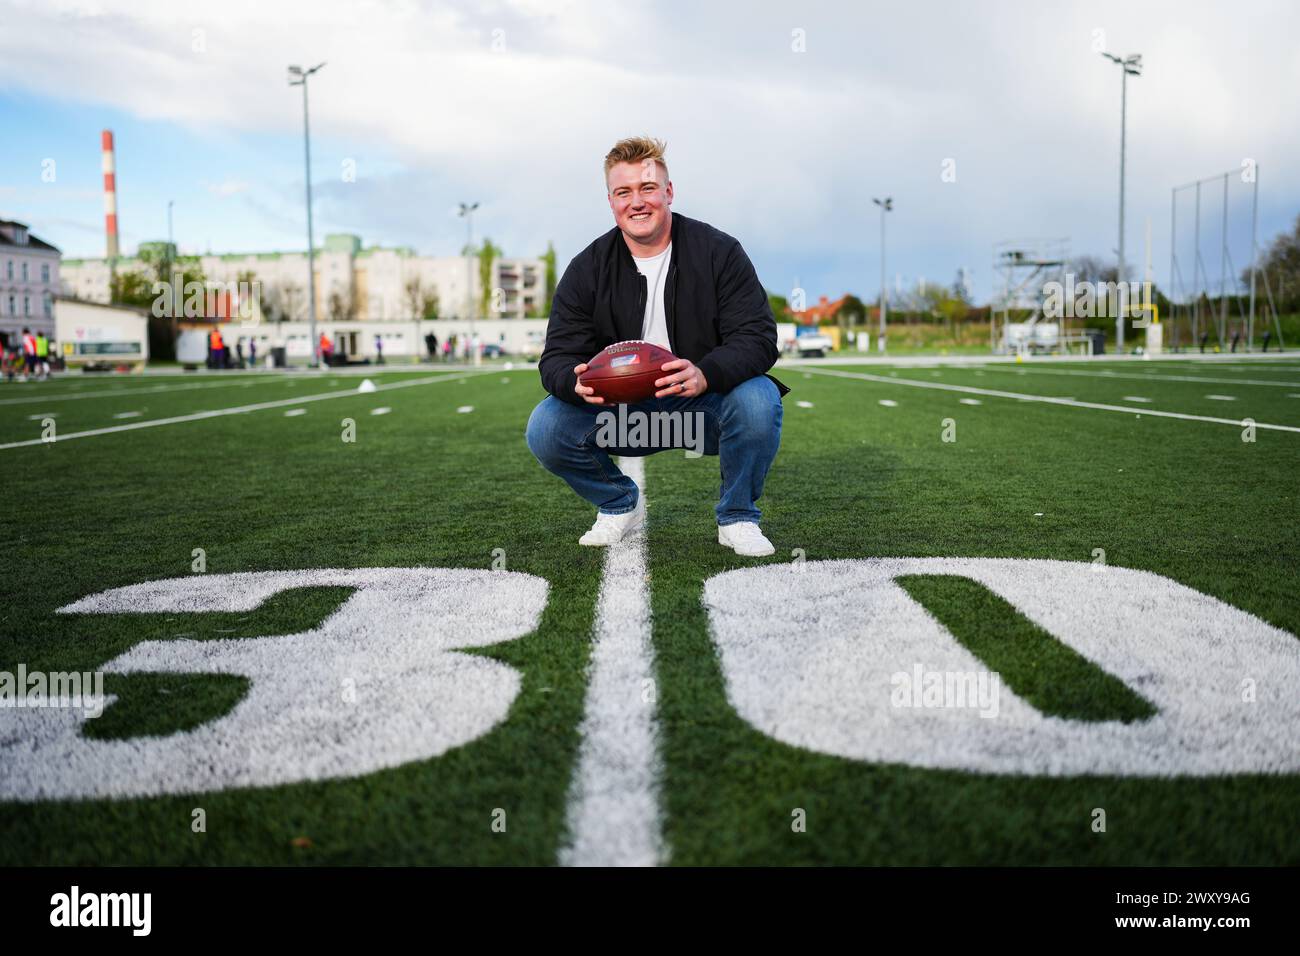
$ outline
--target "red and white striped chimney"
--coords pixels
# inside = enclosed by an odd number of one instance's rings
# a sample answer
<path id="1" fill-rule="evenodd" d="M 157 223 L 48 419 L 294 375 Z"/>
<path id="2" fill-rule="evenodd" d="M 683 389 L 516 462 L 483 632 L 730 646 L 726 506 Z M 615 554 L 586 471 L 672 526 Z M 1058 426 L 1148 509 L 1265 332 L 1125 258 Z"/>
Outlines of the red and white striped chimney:
<path id="1" fill-rule="evenodd" d="M 102 159 L 104 179 L 104 195 L 106 222 L 107 256 L 111 261 L 119 257 L 119 240 L 117 214 L 114 144 L 112 130 L 103 130 L 102 135 Z"/>

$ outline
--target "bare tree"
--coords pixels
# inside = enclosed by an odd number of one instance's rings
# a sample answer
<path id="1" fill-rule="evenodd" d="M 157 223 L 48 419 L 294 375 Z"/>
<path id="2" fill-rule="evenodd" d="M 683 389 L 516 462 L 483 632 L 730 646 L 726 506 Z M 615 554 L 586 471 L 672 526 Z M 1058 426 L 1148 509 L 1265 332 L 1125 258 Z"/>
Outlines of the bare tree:
<path id="1" fill-rule="evenodd" d="M 357 316 L 357 297 L 355 288 L 341 289 L 336 285 L 331 291 L 328 300 L 328 314 L 332 321 L 341 321 L 353 319 Z"/>
<path id="2" fill-rule="evenodd" d="M 421 317 L 425 298 L 425 290 L 419 275 L 413 275 L 404 283 L 405 304 L 410 317 Z"/>
<path id="3" fill-rule="evenodd" d="M 1070 263 L 1070 271 L 1074 274 L 1075 283 L 1089 282 L 1094 284 L 1117 281 L 1118 271 L 1117 266 L 1113 264 L 1108 264 L 1099 258 L 1091 255 L 1084 255 L 1073 258 Z"/>
<path id="4" fill-rule="evenodd" d="M 1270 288 L 1280 310 L 1292 311 L 1300 307 L 1300 216 L 1298 216 L 1291 231 L 1279 233 L 1270 244 L 1259 263 L 1259 269 L 1266 273 Z M 1247 267 L 1242 274 L 1243 286 L 1248 288 L 1250 283 L 1250 271 Z"/>

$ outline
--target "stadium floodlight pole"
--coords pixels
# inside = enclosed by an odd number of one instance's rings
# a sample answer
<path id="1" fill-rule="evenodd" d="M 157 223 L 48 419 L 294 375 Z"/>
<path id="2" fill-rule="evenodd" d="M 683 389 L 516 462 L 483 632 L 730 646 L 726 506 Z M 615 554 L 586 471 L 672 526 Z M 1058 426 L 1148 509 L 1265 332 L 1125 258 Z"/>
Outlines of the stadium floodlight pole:
<path id="1" fill-rule="evenodd" d="M 1125 242 L 1124 229 L 1125 207 L 1125 161 L 1126 139 L 1126 83 L 1128 75 L 1141 76 L 1141 54 L 1131 54 L 1122 58 L 1103 51 L 1102 55 L 1122 67 L 1121 113 L 1121 137 L 1120 170 L 1118 258 L 1117 282 L 1119 286 L 1119 302 L 1126 304 L 1125 287 Z M 1117 353 L 1122 353 L 1124 346 L 1124 314 L 1128 308 L 1122 308 L 1120 316 L 1116 318 Z"/>
<path id="2" fill-rule="evenodd" d="M 178 334 L 177 304 L 179 300 L 176 285 L 177 274 L 173 238 L 173 212 L 174 200 L 168 200 L 167 207 L 167 218 L 166 279 L 170 293 L 169 309 L 171 317 L 172 345 L 175 353 Z"/>
<path id="3" fill-rule="evenodd" d="M 309 303 L 309 340 L 312 359 L 310 363 L 312 367 L 319 367 L 318 342 L 316 328 L 316 302 L 314 272 L 314 243 L 312 213 L 310 145 L 307 78 L 325 66 L 324 62 L 305 70 L 297 65 L 289 67 L 289 85 L 303 87 L 304 130 L 308 240 L 308 259 L 309 271 L 307 292 Z"/>
<path id="4" fill-rule="evenodd" d="M 1253 351 L 1255 319 L 1256 291 L 1257 257 L 1258 248 L 1257 233 L 1259 172 L 1257 164 L 1253 169 L 1251 235 L 1252 241 L 1250 275 L 1251 273 L 1248 327 L 1248 351 Z"/>
<path id="5" fill-rule="evenodd" d="M 479 350 L 475 347 L 474 338 L 475 320 L 472 287 L 473 261 L 472 249 L 473 245 L 472 214 L 479 206 L 480 202 L 466 203 L 461 201 L 459 215 L 467 220 L 467 243 L 466 247 L 467 269 L 467 290 L 466 295 L 467 313 L 470 323 L 469 349 L 473 350 L 473 359 L 475 365 L 480 364 Z"/>
<path id="6" fill-rule="evenodd" d="M 887 290 L 885 246 L 886 230 L 886 213 L 892 210 L 892 197 L 887 197 L 883 200 L 874 197 L 872 202 L 881 208 L 881 239 L 880 243 L 881 267 L 880 321 L 878 349 L 882 354 L 886 349 Z"/>

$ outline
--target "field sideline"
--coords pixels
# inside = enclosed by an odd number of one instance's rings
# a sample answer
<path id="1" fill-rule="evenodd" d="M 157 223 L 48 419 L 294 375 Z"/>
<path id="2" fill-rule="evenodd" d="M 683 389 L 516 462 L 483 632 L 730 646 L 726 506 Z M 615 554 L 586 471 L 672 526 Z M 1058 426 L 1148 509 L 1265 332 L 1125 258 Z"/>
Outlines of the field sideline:
<path id="1" fill-rule="evenodd" d="M 1286 354 L 1206 360 L 787 362 L 783 443 L 760 506 L 777 555 L 758 561 L 739 558 L 713 540 L 718 460 L 668 452 L 644 459 L 647 533 L 610 554 L 575 545 L 593 517 L 565 486 L 539 469 L 522 441 L 525 420 L 542 393 L 535 369 L 433 367 L 341 373 L 242 373 L 65 379 L 0 388 L 0 454 L 17 520 L 0 533 L 6 595 L 0 603 L 0 671 L 104 671 L 113 704 L 68 737 L 69 711 L 0 709 L 0 864 L 683 863 L 1294 865 L 1300 862 L 1300 733 L 1293 679 L 1300 674 L 1296 466 L 1300 461 L 1300 361 Z M 1002 725 L 921 713 L 900 725 L 867 706 L 871 654 L 883 648 L 925 665 L 940 629 L 952 635 L 951 658 L 1001 675 L 1006 720 L 1024 720 L 1016 759 L 943 744 Z M 190 792 L 174 760 L 206 760 L 185 741 L 204 741 L 222 787 Z M 1069 617 L 1099 613 L 1110 644 L 1089 648 L 1065 640 Z M 138 591 L 59 612 L 102 591 L 181 578 L 155 594 Z M 276 578 L 262 600 L 249 573 L 315 570 L 339 573 Z M 872 584 L 881 559 L 897 559 L 897 587 Z M 1041 570 L 1048 598 L 1014 596 Z M 1044 742 L 1059 731 L 1081 742 L 1054 753 Z M 1247 679 L 1258 697 L 1234 710 L 1236 687 Z M 388 569 L 455 569 L 399 577 Z M 1189 722 L 1161 738 L 1162 720 Z"/>

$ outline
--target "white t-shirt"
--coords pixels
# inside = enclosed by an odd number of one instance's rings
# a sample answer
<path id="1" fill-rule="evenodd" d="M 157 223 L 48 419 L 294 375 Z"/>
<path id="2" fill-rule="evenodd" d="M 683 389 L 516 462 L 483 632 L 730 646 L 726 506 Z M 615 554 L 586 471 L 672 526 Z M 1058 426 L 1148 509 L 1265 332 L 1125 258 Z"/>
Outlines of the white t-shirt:
<path id="1" fill-rule="evenodd" d="M 647 277 L 647 294 L 641 339 L 658 345 L 666 349 L 670 349 L 665 307 L 665 290 L 672 247 L 671 243 L 660 255 L 647 258 L 633 257 L 639 272 Z"/>

